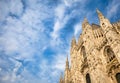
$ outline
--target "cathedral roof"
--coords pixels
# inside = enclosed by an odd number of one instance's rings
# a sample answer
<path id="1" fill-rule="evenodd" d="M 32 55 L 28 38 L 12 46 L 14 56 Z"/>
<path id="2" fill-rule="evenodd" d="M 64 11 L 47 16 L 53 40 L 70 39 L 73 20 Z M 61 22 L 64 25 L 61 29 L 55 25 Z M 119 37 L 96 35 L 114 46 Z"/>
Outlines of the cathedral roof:
<path id="1" fill-rule="evenodd" d="M 120 19 L 119 21 L 112 23 L 114 25 L 120 24 Z"/>
<path id="2" fill-rule="evenodd" d="M 95 29 L 99 29 L 100 27 L 100 26 L 96 24 L 93 24 L 91 25 L 93 30 Z"/>

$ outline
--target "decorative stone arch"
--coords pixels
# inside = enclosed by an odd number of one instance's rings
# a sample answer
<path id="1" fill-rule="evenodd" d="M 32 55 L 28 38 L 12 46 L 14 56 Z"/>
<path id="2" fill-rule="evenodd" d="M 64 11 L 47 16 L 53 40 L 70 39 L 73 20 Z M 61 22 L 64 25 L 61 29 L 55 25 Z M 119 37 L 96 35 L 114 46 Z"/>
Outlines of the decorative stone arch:
<path id="1" fill-rule="evenodd" d="M 107 62 L 108 63 L 112 61 L 115 57 L 115 54 L 110 46 L 106 46 L 104 49 L 104 54 L 106 58 Z"/>
<path id="2" fill-rule="evenodd" d="M 82 46 L 81 49 L 81 54 L 83 57 L 84 61 L 86 61 L 87 57 L 86 58 L 86 53 L 85 46 Z"/>

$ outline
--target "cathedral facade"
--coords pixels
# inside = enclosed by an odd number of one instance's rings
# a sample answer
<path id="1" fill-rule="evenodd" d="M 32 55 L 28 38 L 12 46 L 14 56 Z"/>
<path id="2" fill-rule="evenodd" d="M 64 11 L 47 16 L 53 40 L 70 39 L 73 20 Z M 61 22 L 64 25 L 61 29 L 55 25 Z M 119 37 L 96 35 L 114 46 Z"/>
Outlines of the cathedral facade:
<path id="1" fill-rule="evenodd" d="M 69 67 L 69 62 L 67 58 L 66 63 L 66 65 L 64 73 L 64 77 L 61 76 L 60 79 L 60 83 L 120 83 L 120 22 L 110 23 L 110 21 L 106 18 L 103 15 L 98 9 L 97 11 L 100 22 L 100 25 L 98 25 L 94 24 L 90 25 L 86 18 L 84 20 L 82 24 L 82 32 L 77 42 L 75 38 L 72 39 L 71 45 L 70 56 L 71 64 Z"/>

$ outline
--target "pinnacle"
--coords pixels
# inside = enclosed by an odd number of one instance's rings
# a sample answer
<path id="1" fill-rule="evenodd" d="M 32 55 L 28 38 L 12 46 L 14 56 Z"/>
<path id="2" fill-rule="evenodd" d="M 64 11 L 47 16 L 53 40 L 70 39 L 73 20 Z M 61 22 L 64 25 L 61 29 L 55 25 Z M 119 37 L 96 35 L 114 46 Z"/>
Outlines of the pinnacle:
<path id="1" fill-rule="evenodd" d="M 76 39 L 74 35 L 72 38 L 72 42 L 75 42 L 76 44 Z"/>
<path id="2" fill-rule="evenodd" d="M 66 69 L 69 69 L 69 65 L 68 56 L 67 54 L 66 63 Z"/>
<path id="3" fill-rule="evenodd" d="M 97 9 L 96 10 L 96 11 L 98 15 L 99 18 L 104 18 L 103 14 Z"/>
<path id="4" fill-rule="evenodd" d="M 98 14 L 101 13 L 97 8 L 96 11 Z"/>
<path id="5" fill-rule="evenodd" d="M 83 22 L 86 23 L 88 23 L 88 21 L 86 17 L 85 17 Z"/>
<path id="6" fill-rule="evenodd" d="M 67 54 L 66 62 L 68 62 L 68 56 Z"/>

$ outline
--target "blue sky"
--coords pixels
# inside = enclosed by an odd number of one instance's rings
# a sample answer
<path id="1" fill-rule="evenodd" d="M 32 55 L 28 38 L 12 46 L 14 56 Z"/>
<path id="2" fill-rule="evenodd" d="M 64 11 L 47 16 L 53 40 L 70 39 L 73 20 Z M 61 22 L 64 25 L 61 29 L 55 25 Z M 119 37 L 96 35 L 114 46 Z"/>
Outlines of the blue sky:
<path id="1" fill-rule="evenodd" d="M 99 24 L 99 21 L 97 16 L 96 9 L 97 7 L 111 22 L 115 22 L 119 20 L 120 20 L 120 1 L 118 0 L 64 0 L 0 0 L 0 83 L 58 83 L 59 78 L 62 71 L 63 72 L 64 71 L 66 56 L 70 54 L 69 52 L 70 48 L 71 39 L 74 35 L 78 40 L 79 34 L 80 34 L 82 30 L 81 28 L 81 24 L 85 16 L 87 18 L 90 24 L 94 23 Z"/>

